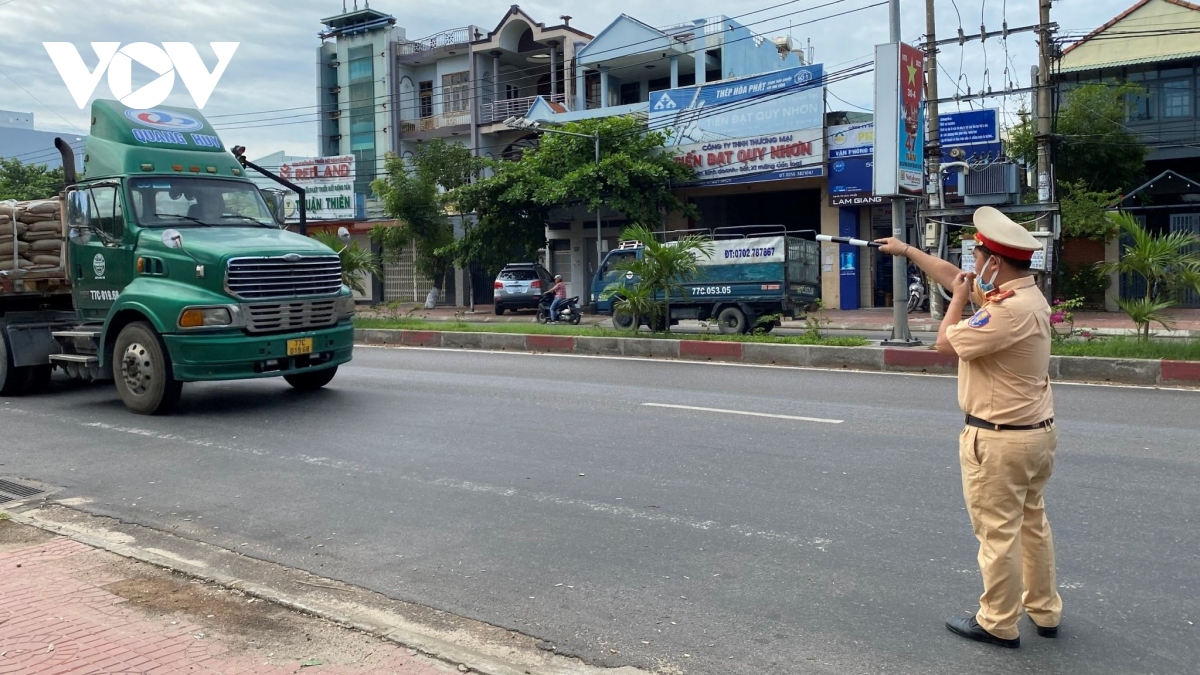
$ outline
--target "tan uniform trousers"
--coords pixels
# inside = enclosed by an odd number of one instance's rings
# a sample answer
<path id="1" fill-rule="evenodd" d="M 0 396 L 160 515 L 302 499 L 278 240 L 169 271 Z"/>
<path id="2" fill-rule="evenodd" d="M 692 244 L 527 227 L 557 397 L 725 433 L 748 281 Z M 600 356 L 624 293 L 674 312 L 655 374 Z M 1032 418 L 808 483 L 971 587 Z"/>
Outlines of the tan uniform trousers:
<path id="1" fill-rule="evenodd" d="M 978 557 L 984 588 L 976 618 L 981 627 L 1002 640 L 1019 637 L 1018 622 L 1023 609 L 1038 626 L 1057 627 L 1061 619 L 1062 601 L 1057 591 L 1054 552 L 1051 530 L 1044 510 L 1043 491 L 1053 469 L 1057 437 L 1056 428 L 1025 431 L 998 431 L 967 426 L 960 435 L 960 459 L 964 497 L 975 535 L 980 544 Z"/>

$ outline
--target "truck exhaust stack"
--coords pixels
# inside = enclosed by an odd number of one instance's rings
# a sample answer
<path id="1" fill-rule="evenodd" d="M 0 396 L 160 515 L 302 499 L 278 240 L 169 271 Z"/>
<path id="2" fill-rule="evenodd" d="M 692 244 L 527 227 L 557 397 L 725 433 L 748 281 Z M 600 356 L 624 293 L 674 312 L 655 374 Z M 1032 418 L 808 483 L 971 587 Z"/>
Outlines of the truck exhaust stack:
<path id="1" fill-rule="evenodd" d="M 73 185 L 77 182 L 77 178 L 74 155 L 74 149 L 65 140 L 60 137 L 56 137 L 54 142 L 61 155 L 64 173 L 67 187 Z"/>

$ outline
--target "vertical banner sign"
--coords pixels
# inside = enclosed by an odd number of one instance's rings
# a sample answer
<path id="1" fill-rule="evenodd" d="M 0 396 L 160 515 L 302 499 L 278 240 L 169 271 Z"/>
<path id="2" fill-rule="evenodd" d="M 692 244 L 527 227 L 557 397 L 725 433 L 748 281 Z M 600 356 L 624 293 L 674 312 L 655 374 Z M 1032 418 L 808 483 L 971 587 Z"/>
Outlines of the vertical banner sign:
<path id="1" fill-rule="evenodd" d="M 904 44 L 892 44 L 876 45 L 876 75 L 875 92 L 876 132 L 873 171 L 875 195 L 893 197 L 921 194 L 923 183 L 924 108 L 923 103 L 924 77 L 924 54 L 917 48 Z"/>

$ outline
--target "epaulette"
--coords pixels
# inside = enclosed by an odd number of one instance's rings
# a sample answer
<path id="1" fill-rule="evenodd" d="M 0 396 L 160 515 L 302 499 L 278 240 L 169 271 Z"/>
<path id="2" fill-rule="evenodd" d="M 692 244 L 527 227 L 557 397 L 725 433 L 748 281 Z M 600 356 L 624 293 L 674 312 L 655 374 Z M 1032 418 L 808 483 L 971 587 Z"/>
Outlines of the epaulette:
<path id="1" fill-rule="evenodd" d="M 987 302 L 999 304 L 1004 300 L 1015 295 L 1015 291 L 1011 290 L 1002 290 L 996 289 L 986 294 L 985 299 Z"/>

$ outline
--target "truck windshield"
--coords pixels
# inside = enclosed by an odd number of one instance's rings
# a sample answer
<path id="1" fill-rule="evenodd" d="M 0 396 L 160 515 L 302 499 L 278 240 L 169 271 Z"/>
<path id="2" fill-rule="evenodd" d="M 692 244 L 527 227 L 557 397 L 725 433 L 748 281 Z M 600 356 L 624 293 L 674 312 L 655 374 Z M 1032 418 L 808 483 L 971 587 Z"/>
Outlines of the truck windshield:
<path id="1" fill-rule="evenodd" d="M 609 256 L 605 261 L 599 275 L 600 279 L 605 282 L 610 282 L 625 274 L 624 270 L 619 269 L 620 266 L 636 258 L 636 251 L 630 251 L 626 253 L 615 253 Z"/>
<path id="2" fill-rule="evenodd" d="M 278 227 L 256 186 L 252 183 L 230 180 L 181 176 L 177 177 L 137 177 L 129 180 L 129 200 L 139 226 L 155 228 L 190 226 L 242 227 L 253 226 Z"/>

